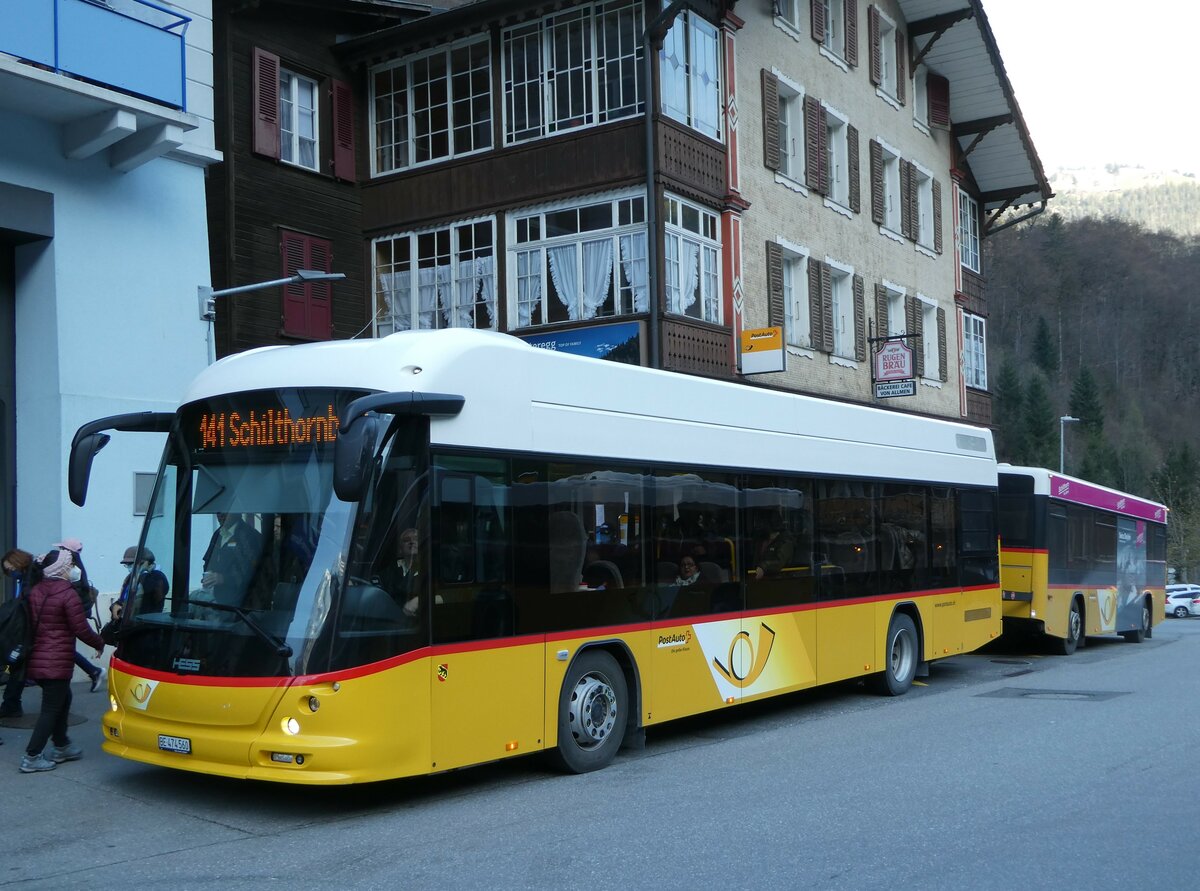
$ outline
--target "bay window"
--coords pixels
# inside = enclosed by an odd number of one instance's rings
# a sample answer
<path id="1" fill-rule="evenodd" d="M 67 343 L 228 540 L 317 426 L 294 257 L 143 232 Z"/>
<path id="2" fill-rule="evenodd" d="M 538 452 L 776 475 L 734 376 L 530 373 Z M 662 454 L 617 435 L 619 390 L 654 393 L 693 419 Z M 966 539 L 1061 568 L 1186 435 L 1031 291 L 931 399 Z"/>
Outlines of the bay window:
<path id="1" fill-rule="evenodd" d="M 664 114 L 714 139 L 721 139 L 720 50 L 718 29 L 689 9 L 678 16 L 667 35 L 660 56 L 660 66 L 662 110 Z"/>
<path id="2" fill-rule="evenodd" d="M 665 197 L 664 230 L 664 276 L 668 311 L 713 323 L 721 323 L 719 291 L 719 258 L 720 250 L 717 215 L 690 202 L 669 195 Z"/>

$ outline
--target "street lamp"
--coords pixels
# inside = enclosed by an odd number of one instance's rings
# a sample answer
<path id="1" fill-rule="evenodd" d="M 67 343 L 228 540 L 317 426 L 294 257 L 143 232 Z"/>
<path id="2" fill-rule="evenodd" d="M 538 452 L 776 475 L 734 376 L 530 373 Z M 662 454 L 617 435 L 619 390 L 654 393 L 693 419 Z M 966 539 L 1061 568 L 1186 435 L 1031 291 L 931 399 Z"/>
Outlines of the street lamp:
<path id="1" fill-rule="evenodd" d="M 1081 419 L 1070 416 L 1062 416 L 1060 419 L 1060 473 L 1065 473 L 1065 425 L 1068 423 L 1079 422 Z"/>

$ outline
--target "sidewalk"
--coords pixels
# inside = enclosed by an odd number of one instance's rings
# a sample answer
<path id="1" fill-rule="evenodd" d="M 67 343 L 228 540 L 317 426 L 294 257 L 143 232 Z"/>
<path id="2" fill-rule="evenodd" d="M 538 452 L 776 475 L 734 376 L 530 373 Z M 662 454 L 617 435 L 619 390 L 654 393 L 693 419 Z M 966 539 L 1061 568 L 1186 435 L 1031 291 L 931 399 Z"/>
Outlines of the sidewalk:
<path id="1" fill-rule="evenodd" d="M 68 732 L 72 741 L 83 747 L 86 756 L 100 757 L 101 732 L 99 723 L 109 702 L 107 677 L 94 693 L 90 691 L 90 680 L 78 670 L 77 675 L 71 686 L 72 696 Z M 23 716 L 0 718 L 0 774 L 10 766 L 15 772 L 41 709 L 41 689 L 37 685 L 25 688 L 21 701 Z M 3 678 L 6 683 L 6 673 Z"/>

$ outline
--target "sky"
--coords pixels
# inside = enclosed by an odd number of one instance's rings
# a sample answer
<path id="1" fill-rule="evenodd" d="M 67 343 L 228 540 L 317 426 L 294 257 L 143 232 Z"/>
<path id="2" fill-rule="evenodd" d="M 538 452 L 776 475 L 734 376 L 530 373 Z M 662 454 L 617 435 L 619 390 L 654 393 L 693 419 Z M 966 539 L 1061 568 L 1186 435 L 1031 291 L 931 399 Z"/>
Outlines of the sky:
<path id="1" fill-rule="evenodd" d="M 1096 166 L 1111 163 L 1200 174 L 1200 117 L 1196 95 L 1196 59 L 1200 52 L 1200 4 L 1190 0 L 1050 0 L 982 0 L 1021 110 L 1047 175 L 1059 167 Z"/>

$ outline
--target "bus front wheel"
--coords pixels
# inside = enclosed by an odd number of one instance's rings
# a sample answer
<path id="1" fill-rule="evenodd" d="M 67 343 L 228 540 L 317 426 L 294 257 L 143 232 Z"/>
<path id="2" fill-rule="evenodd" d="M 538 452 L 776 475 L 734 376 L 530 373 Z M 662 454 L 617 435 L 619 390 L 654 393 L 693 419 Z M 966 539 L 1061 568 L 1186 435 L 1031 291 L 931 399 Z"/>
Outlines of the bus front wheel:
<path id="1" fill-rule="evenodd" d="M 1055 652 L 1060 655 L 1067 656 L 1072 655 L 1079 645 L 1084 633 L 1083 614 L 1080 602 L 1077 598 L 1072 600 L 1071 606 L 1067 619 L 1066 636 L 1062 638 L 1052 638 L 1055 646 Z"/>
<path id="2" fill-rule="evenodd" d="M 1122 632 L 1122 636 L 1126 641 L 1136 643 L 1142 643 L 1148 635 L 1150 627 L 1150 604 L 1144 598 L 1141 611 L 1139 628 L 1130 631 Z"/>
<path id="3" fill-rule="evenodd" d="M 558 766 L 571 773 L 582 773 L 606 767 L 614 758 L 623 738 L 628 718 L 629 698 L 624 674 L 617 662 L 610 654 L 601 650 L 586 650 L 575 659 L 565 678 L 560 698 L 558 720 L 558 746 L 553 754 Z"/>
<path id="4" fill-rule="evenodd" d="M 881 694 L 895 696 L 903 695 L 911 688 L 919 662 L 918 636 L 912 619 L 904 613 L 897 613 L 892 616 L 887 634 L 884 656 L 884 671 L 876 677 L 875 688 Z"/>

